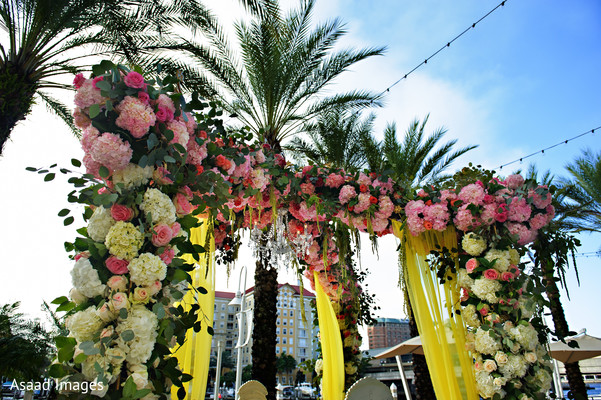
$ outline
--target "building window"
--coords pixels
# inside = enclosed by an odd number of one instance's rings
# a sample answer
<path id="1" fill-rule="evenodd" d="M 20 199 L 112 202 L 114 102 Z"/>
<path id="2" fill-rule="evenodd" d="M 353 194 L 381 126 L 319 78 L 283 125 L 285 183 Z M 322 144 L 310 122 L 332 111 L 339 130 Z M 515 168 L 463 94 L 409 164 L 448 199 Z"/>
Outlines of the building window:
<path id="1" fill-rule="evenodd" d="M 301 338 L 305 338 L 307 337 L 306 332 L 306 330 L 304 329 L 299 329 L 299 334 L 297 335 Z"/>
<path id="2" fill-rule="evenodd" d="M 283 335 L 286 335 L 287 333 L 287 329 L 285 328 L 284 327 L 282 331 Z"/>
<path id="3" fill-rule="evenodd" d="M 276 346 L 276 354 L 279 354 L 280 352 L 280 347 L 278 346 Z"/>
<path id="4" fill-rule="evenodd" d="M 299 339 L 298 344 L 299 347 L 306 347 L 306 339 Z"/>
<path id="5" fill-rule="evenodd" d="M 276 343 L 279 343 L 280 342 L 280 338 L 278 337 L 276 337 Z"/>
<path id="6" fill-rule="evenodd" d="M 299 348 L 298 351 L 299 356 L 305 356 L 306 354 L 306 349 L 304 348 Z"/>
<path id="7" fill-rule="evenodd" d="M 220 328 L 224 328 L 224 322 L 220 322 Z"/>
<path id="8" fill-rule="evenodd" d="M 277 325 L 280 325 L 280 319 L 278 318 L 276 322 Z"/>
<path id="9" fill-rule="evenodd" d="M 292 317 L 294 316 L 294 310 L 290 310 L 289 314 L 291 318 Z"/>
<path id="10" fill-rule="evenodd" d="M 294 349 L 293 347 L 289 347 L 289 352 L 288 354 L 292 356 L 294 356 Z"/>
<path id="11" fill-rule="evenodd" d="M 287 339 L 285 336 L 282 340 L 282 344 L 287 344 Z"/>
<path id="12" fill-rule="evenodd" d="M 225 304 L 221 304 L 221 310 L 224 311 L 225 309 Z"/>
<path id="13" fill-rule="evenodd" d="M 289 328 L 289 333 L 290 335 L 294 335 L 293 330 L 293 328 Z"/>
<path id="14" fill-rule="evenodd" d="M 290 338 L 289 340 L 289 344 L 291 345 L 295 344 L 293 342 L 293 338 Z"/>
<path id="15" fill-rule="evenodd" d="M 276 329 L 276 334 L 279 335 L 280 333 L 280 329 L 278 326 Z"/>
<path id="16" fill-rule="evenodd" d="M 289 325 L 292 326 L 294 325 L 294 320 L 293 319 L 289 319 Z"/>
<path id="17" fill-rule="evenodd" d="M 287 310 L 284 310 L 283 312 L 283 316 L 287 316 L 288 314 L 287 315 Z"/>
<path id="18" fill-rule="evenodd" d="M 285 319 L 283 319 L 283 325 L 286 326 L 287 324 L 287 320 Z"/>

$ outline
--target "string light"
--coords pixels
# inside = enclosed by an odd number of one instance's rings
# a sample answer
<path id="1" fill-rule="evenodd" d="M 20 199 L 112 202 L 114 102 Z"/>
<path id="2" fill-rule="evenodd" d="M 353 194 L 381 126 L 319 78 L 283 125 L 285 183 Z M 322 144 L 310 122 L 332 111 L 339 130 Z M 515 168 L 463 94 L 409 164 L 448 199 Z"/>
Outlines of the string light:
<path id="1" fill-rule="evenodd" d="M 553 145 L 537 151 L 525 156 L 523 156 L 515 160 L 499 166 L 498 169 L 500 170 L 504 167 L 513 164 L 517 162 L 521 162 L 525 159 L 532 157 L 538 154 L 544 154 L 546 150 L 548 150 L 569 142 L 589 134 L 594 134 L 596 130 L 601 130 L 601 125 L 595 128 L 580 134 L 568 139 L 566 139 Z"/>
<path id="2" fill-rule="evenodd" d="M 507 0 L 504 0 L 482 17 L 472 24 L 462 32 L 448 42 L 434 53 L 428 57 L 418 65 L 395 82 L 380 93 L 378 97 L 382 96 L 385 93 L 389 93 L 391 88 L 392 88 L 405 79 L 412 73 L 422 66 L 428 63 L 428 61 L 437 55 L 446 48 L 450 47 L 451 44 L 462 36 L 470 30 L 475 28 L 477 24 L 478 24 L 499 8 L 505 5 Z"/>
<path id="3" fill-rule="evenodd" d="M 589 252 L 576 254 L 576 257 L 590 258 L 591 257 L 601 257 L 601 251 L 597 252 Z"/>

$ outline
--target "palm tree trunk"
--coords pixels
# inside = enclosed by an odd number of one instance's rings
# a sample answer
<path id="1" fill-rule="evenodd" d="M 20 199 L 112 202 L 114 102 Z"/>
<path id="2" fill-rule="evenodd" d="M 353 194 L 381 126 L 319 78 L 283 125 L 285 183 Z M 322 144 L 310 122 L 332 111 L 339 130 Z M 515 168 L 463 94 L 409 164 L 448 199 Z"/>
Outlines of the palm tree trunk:
<path id="1" fill-rule="evenodd" d="M 276 400 L 276 376 L 277 372 L 276 363 L 276 330 L 278 285 L 277 278 L 277 269 L 269 267 L 269 255 L 262 253 L 256 263 L 255 278 L 254 303 L 252 357 L 252 377 L 264 385 L 268 391 L 267 400 Z M 261 245 L 265 245 L 267 241 L 265 233 L 261 239 Z"/>
<path id="2" fill-rule="evenodd" d="M 547 296 L 550 304 L 549 306 L 553 320 L 556 334 L 560 337 L 564 337 L 568 336 L 569 332 L 568 324 L 565 315 L 560 299 L 560 293 L 556 283 L 556 279 L 554 276 L 554 269 L 552 263 L 541 259 L 540 265 L 543 273 Z M 564 364 L 571 392 L 576 400 L 587 399 L 587 393 L 582 374 L 580 370 L 578 362 Z"/>
<path id="3" fill-rule="evenodd" d="M 10 64 L 6 64 L 0 67 L 0 156 L 3 152 L 4 146 L 17 122 L 24 119 L 30 111 L 36 89 L 35 83 L 30 82 L 25 76 L 17 71 Z"/>
<path id="4" fill-rule="evenodd" d="M 416 400 L 432 400 L 436 398 L 431 379 L 425 357 L 426 356 L 414 354 L 412 356 L 413 363 L 414 381 L 416 389 Z M 413 338 L 419 335 L 412 307 L 411 307 L 409 319 L 410 333 Z"/>

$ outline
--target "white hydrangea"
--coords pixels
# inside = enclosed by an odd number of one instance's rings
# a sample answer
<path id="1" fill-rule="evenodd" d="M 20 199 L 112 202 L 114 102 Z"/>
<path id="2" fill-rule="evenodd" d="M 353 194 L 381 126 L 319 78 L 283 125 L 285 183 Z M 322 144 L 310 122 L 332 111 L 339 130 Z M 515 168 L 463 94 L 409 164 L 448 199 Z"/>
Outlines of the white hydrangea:
<path id="1" fill-rule="evenodd" d="M 510 249 L 509 252 L 509 259 L 511 264 L 514 265 L 518 265 L 520 261 L 520 257 L 519 252 L 515 249 Z"/>
<path id="2" fill-rule="evenodd" d="M 509 380 L 515 377 L 520 378 L 524 376 L 527 372 L 528 366 L 523 356 L 510 354 L 508 357 L 508 361 L 504 364 L 499 366 L 499 372 L 501 372 L 505 378 Z"/>
<path id="3" fill-rule="evenodd" d="M 478 256 L 487 248 L 487 244 L 485 239 L 478 235 L 472 232 L 470 232 L 463 236 L 462 242 L 462 246 L 465 251 L 469 254 L 473 256 Z"/>
<path id="4" fill-rule="evenodd" d="M 112 179 L 115 184 L 121 183 L 128 189 L 138 187 L 147 184 L 152 177 L 154 170 L 152 166 L 148 166 L 144 168 L 141 167 L 136 164 L 131 163 L 123 169 L 113 172 Z"/>
<path id="5" fill-rule="evenodd" d="M 502 286 L 499 281 L 484 278 L 480 278 L 475 280 L 473 286 L 472 284 L 471 290 L 477 297 L 490 303 L 498 303 L 498 297 L 496 296 L 496 292 L 501 290 Z"/>
<path id="6" fill-rule="evenodd" d="M 537 332 L 532 325 L 525 325 L 519 324 L 510 330 L 509 333 L 510 337 L 516 341 L 525 349 L 529 351 L 533 351 L 536 349 L 538 342 L 538 336 Z"/>
<path id="7" fill-rule="evenodd" d="M 502 391 L 501 386 L 495 384 L 493 376 L 488 373 L 484 371 L 477 371 L 475 375 L 476 379 L 476 386 L 479 393 L 483 398 L 491 398 L 497 393 L 501 394 Z"/>
<path id="8" fill-rule="evenodd" d="M 541 368 L 539 369 L 538 369 L 534 376 L 535 380 L 540 388 L 540 392 L 543 393 L 547 392 L 550 389 L 552 380 L 552 376 L 545 369 Z"/>
<path id="9" fill-rule="evenodd" d="M 72 284 L 79 293 L 89 298 L 92 298 L 96 296 L 101 295 L 105 292 L 106 286 L 101 282 L 97 271 L 93 267 L 87 258 L 81 257 L 75 264 L 73 269 L 71 270 Z"/>
<path id="10" fill-rule="evenodd" d="M 88 222 L 87 232 L 90 238 L 95 241 L 100 242 L 104 242 L 107 234 L 110 229 L 116 222 L 112 217 L 109 209 L 100 206 L 95 209 L 93 213 Z"/>
<path id="11" fill-rule="evenodd" d="M 475 327 L 480 327 L 481 323 L 479 316 L 476 309 L 475 305 L 471 304 L 469 304 L 463 309 L 462 316 L 463 320 L 468 326 Z"/>
<path id="12" fill-rule="evenodd" d="M 130 281 L 139 286 L 149 286 L 158 280 L 161 281 L 165 279 L 167 268 L 166 264 L 156 255 L 149 253 L 142 253 L 139 257 L 132 260 L 128 266 L 130 274 Z"/>
<path id="13" fill-rule="evenodd" d="M 504 272 L 508 271 L 510 265 L 510 252 L 506 250 L 491 249 L 485 254 L 485 259 L 491 262 L 495 260 L 494 268 L 500 272 Z"/>
<path id="14" fill-rule="evenodd" d="M 462 287 L 466 288 L 471 290 L 471 286 L 472 287 L 474 283 L 474 279 L 471 278 L 465 268 L 460 268 L 457 273 L 457 281 L 459 286 Z"/>
<path id="15" fill-rule="evenodd" d="M 155 224 L 164 223 L 169 225 L 175 222 L 176 218 L 176 210 L 173 203 L 169 197 L 158 189 L 154 188 L 149 188 L 145 193 L 140 208 L 147 214 L 151 214 L 153 223 Z"/>
<path id="16" fill-rule="evenodd" d="M 79 342 L 84 342 L 92 339 L 95 333 L 99 331 L 104 325 L 103 321 L 98 317 L 95 306 L 91 306 L 86 309 L 78 312 L 67 318 L 66 322 L 66 326 L 69 331 L 71 336 L 75 338 Z"/>
<path id="17" fill-rule="evenodd" d="M 536 303 L 533 298 L 528 298 L 524 296 L 521 296 L 518 301 L 519 303 L 519 307 L 522 313 L 522 317 L 525 319 L 529 319 L 534 315 L 534 311 L 536 306 Z"/>
<path id="18" fill-rule="evenodd" d="M 158 324 L 158 320 L 155 314 L 141 305 L 134 305 L 130 310 L 127 318 L 117 325 L 116 330 L 118 334 L 117 345 L 123 350 L 126 355 L 125 359 L 129 365 L 140 364 L 147 362 L 150 357 L 156 341 Z M 123 340 L 122 333 L 128 330 L 132 330 L 134 334 L 134 339 L 127 341 Z"/>
<path id="19" fill-rule="evenodd" d="M 125 260 L 130 261 L 138 255 L 138 251 L 142 247 L 143 241 L 143 234 L 131 223 L 122 221 L 118 221 L 109 231 L 107 235 L 105 244 L 112 255 Z"/>
<path id="20" fill-rule="evenodd" d="M 501 343 L 490 335 L 490 330 L 478 329 L 475 335 L 475 348 L 479 353 L 491 355 L 495 354 L 497 351 L 501 350 Z"/>

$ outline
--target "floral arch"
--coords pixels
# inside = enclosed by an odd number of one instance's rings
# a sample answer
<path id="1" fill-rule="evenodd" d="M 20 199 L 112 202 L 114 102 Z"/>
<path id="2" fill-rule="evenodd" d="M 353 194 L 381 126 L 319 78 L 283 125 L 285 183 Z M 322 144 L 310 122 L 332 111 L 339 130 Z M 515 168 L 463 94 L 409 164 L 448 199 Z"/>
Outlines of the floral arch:
<path id="1" fill-rule="evenodd" d="M 289 256 L 317 291 L 320 326 L 325 344 L 323 393 L 326 400 L 343 398 L 344 380 L 354 380 L 361 338 L 357 330 L 362 291 L 351 261 L 353 239 L 362 231 L 374 237 L 394 233 L 402 242 L 400 257 L 406 268 L 406 282 L 430 369 L 434 369 L 434 388 L 441 398 L 531 398 L 548 389 L 551 380 L 549 358 L 543 346 L 547 336 L 537 315 L 543 298 L 536 274 L 526 273 L 520 260 L 526 246 L 554 216 L 549 190 L 514 174 L 503 180 L 468 168 L 445 188 L 425 188 L 412 195 L 387 177 L 366 173 L 351 174 L 325 166 L 294 166 L 266 145 L 247 144 L 251 137 L 245 131 L 227 133 L 219 119 L 221 113 L 195 96 L 186 104 L 173 77 L 150 79 L 138 72 L 105 61 L 93 69 L 93 78 L 75 77 L 75 123 L 83 132 L 81 140 L 87 174 L 69 180 L 77 187 L 69 196 L 70 201 L 87 205 L 84 216 L 89 224 L 66 250 L 75 252 L 71 295 L 54 300 L 67 313 L 68 336 L 57 338 L 58 357 L 50 372 L 62 382 L 84 380 L 96 384 L 93 395 L 109 398 L 184 398 L 190 369 L 181 370 L 182 358 L 170 351 L 201 331 L 211 333 L 210 318 L 199 304 L 212 288 L 202 284 L 195 263 L 202 263 L 207 272 L 215 249 L 222 262 L 236 258 L 236 231 L 248 227 L 254 240 L 267 240 L 261 248 L 274 263 Z"/>

